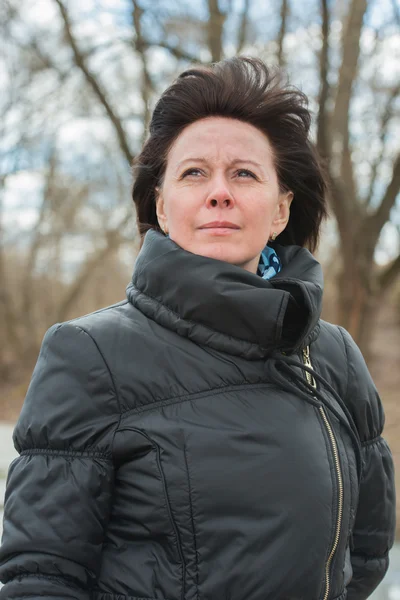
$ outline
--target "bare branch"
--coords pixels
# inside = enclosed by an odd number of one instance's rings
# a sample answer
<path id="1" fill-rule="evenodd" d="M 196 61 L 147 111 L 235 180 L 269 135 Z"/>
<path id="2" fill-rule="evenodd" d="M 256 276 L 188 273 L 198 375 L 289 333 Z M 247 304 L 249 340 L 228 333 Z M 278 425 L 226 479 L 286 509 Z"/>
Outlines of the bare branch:
<path id="1" fill-rule="evenodd" d="M 54 177 L 56 165 L 56 157 L 53 149 L 49 159 L 49 170 L 46 179 L 46 183 L 42 201 L 39 211 L 38 218 L 34 228 L 31 233 L 33 238 L 30 247 L 26 265 L 25 266 L 25 273 L 22 291 L 22 312 L 25 328 L 25 330 L 31 332 L 30 340 L 32 344 L 36 344 L 36 324 L 33 315 L 33 306 L 31 296 L 31 292 L 37 258 L 42 245 L 42 237 L 41 228 L 44 222 L 49 204 L 49 199 L 51 195 L 54 182 Z"/>
<path id="2" fill-rule="evenodd" d="M 23 343 L 19 331 L 19 322 L 13 301 L 10 295 L 5 266 L 5 262 L 2 223 L 2 213 L 3 209 L 2 194 L 4 189 L 7 175 L 0 176 L 0 314 L 1 320 L 6 332 L 6 339 L 12 348 L 18 354 L 22 354 L 23 348 Z M 0 357 L 0 367 L 4 365 L 3 347 L 1 348 Z"/>
<path id="3" fill-rule="evenodd" d="M 245 1 L 241 17 L 241 21 L 239 29 L 238 41 L 237 48 L 237 54 L 240 54 L 246 42 L 246 37 L 248 25 L 248 18 L 250 6 L 250 0 L 245 0 Z"/>
<path id="4" fill-rule="evenodd" d="M 400 27 L 400 8 L 398 3 L 397 0 L 392 0 L 392 2 L 394 17 L 398 27 Z"/>
<path id="5" fill-rule="evenodd" d="M 288 0 L 281 0 L 280 21 L 280 27 L 278 37 L 278 52 L 277 59 L 279 67 L 284 67 L 285 63 L 284 52 L 284 39 L 286 34 L 286 30 L 288 13 Z"/>
<path id="6" fill-rule="evenodd" d="M 348 139 L 348 123 L 350 103 L 353 86 L 357 74 L 358 62 L 360 51 L 360 39 L 364 15 L 367 7 L 367 0 L 351 0 L 347 22 L 347 25 L 343 33 L 343 43 L 342 60 L 339 72 L 339 77 L 334 115 L 334 119 L 335 133 L 344 144 L 346 139 Z"/>
<path id="7" fill-rule="evenodd" d="M 153 82 L 152 82 L 147 63 L 146 52 L 146 45 L 142 35 L 141 18 L 143 11 L 139 6 L 137 0 L 132 0 L 133 8 L 132 14 L 134 27 L 136 36 L 135 43 L 135 47 L 140 57 L 142 64 L 142 78 L 141 93 L 144 105 L 144 111 L 143 122 L 144 130 L 142 142 L 145 140 L 147 129 L 150 119 L 150 100 L 151 94 L 154 90 Z"/>
<path id="8" fill-rule="evenodd" d="M 392 177 L 379 206 L 375 213 L 372 214 L 369 218 L 371 231 L 378 237 L 383 227 L 388 220 L 390 215 L 390 212 L 395 203 L 400 190 L 400 152 L 394 162 L 392 173 Z"/>
<path id="9" fill-rule="evenodd" d="M 176 58 L 180 60 L 188 61 L 189 62 L 201 64 L 202 62 L 198 56 L 189 53 L 176 46 L 172 46 L 166 42 L 160 41 L 155 44 L 152 44 L 146 41 L 146 49 L 153 46 L 157 46 L 165 49 L 169 52 Z"/>
<path id="10" fill-rule="evenodd" d="M 69 44 L 72 50 L 76 66 L 81 70 L 84 75 L 86 80 L 92 88 L 98 98 L 103 106 L 116 132 L 121 149 L 129 164 L 131 164 L 133 159 L 133 155 L 129 147 L 127 135 L 121 121 L 112 108 L 100 83 L 88 67 L 85 60 L 84 55 L 79 49 L 77 42 L 72 32 L 71 24 L 68 13 L 62 1 L 63 0 L 55 0 L 59 8 L 64 24 L 65 33 Z"/>
<path id="11" fill-rule="evenodd" d="M 43 50 L 40 46 L 37 39 L 31 39 L 29 46 L 29 52 L 33 54 L 38 60 L 39 58 L 40 65 L 43 70 L 48 69 L 56 70 L 59 75 L 62 79 L 66 77 L 66 73 L 62 72 L 60 68 L 56 67 L 51 57 L 46 53 Z"/>
<path id="12" fill-rule="evenodd" d="M 372 166 L 370 184 L 365 200 L 366 205 L 370 205 L 373 198 L 376 181 L 379 167 L 383 160 L 385 152 L 385 141 L 388 131 L 388 126 L 393 115 L 395 102 L 400 93 L 400 83 L 395 87 L 394 87 L 388 97 L 385 109 L 383 112 L 379 130 L 380 128 L 380 135 L 379 137 L 381 145 L 381 150 Z"/>
<path id="13" fill-rule="evenodd" d="M 95 252 L 90 256 L 83 265 L 78 275 L 60 304 L 57 310 L 56 320 L 59 322 L 66 320 L 71 308 L 81 292 L 85 283 L 94 269 L 98 266 L 114 251 L 122 244 L 125 240 L 121 233 L 125 225 L 131 220 L 132 216 L 129 210 L 125 216 L 116 227 L 105 232 L 106 244 L 102 249 Z"/>
<path id="14" fill-rule="evenodd" d="M 342 180 L 334 176 L 329 168 L 327 171 L 329 187 L 329 198 L 337 223 L 341 241 L 341 249 L 345 255 L 352 255 L 352 245 L 354 240 L 353 221 L 350 215 L 349 205 L 346 201 L 347 196 L 345 187 Z"/>
<path id="15" fill-rule="evenodd" d="M 317 146 L 321 155 L 326 161 L 329 180 L 329 197 L 331 205 L 337 221 L 342 247 L 345 254 L 350 255 L 354 237 L 352 231 L 352 220 L 351 216 L 352 208 L 348 201 L 348 193 L 345 183 L 339 175 L 335 173 L 331 163 L 332 159 L 332 142 L 331 121 L 328 114 L 327 103 L 329 98 L 330 90 L 328 77 L 329 69 L 329 42 L 330 16 L 328 0 L 321 0 L 320 2 L 322 21 L 321 31 L 322 41 L 321 51 L 319 57 L 320 88 L 319 93 L 319 110 L 317 120 Z"/>
<path id="16" fill-rule="evenodd" d="M 341 158 L 341 176 L 346 186 L 348 196 L 354 203 L 357 198 L 349 140 L 349 113 L 351 97 L 354 83 L 357 74 L 358 62 L 360 51 L 360 39 L 364 15 L 367 7 L 367 0 L 351 0 L 347 22 L 343 35 L 343 45 L 342 60 L 339 72 L 339 78 L 334 112 L 332 126 L 332 134 L 335 145 L 339 145 Z"/>
<path id="17" fill-rule="evenodd" d="M 328 0 L 321 0 L 320 4 L 322 16 L 322 25 L 321 29 L 322 41 L 322 45 L 319 60 L 320 86 L 319 95 L 319 109 L 317 119 L 317 147 L 320 153 L 326 160 L 330 155 L 329 130 L 328 132 L 329 125 L 327 113 L 327 102 L 329 95 L 330 88 L 328 79 L 329 67 L 329 39 L 330 17 L 328 5 Z"/>
<path id="18" fill-rule="evenodd" d="M 225 21 L 227 14 L 220 11 L 218 0 L 208 0 L 209 15 L 208 30 L 208 45 L 211 55 L 212 62 L 217 62 L 221 60 L 223 55 L 223 30 Z"/>
<path id="19" fill-rule="evenodd" d="M 352 156 L 351 149 L 349 144 L 349 140 L 348 138 L 342 149 L 341 158 L 341 176 L 346 186 L 348 199 L 351 198 L 350 203 L 351 201 L 355 209 L 359 204 L 359 200 L 358 193 L 354 176 L 354 169 Z"/>
<path id="20" fill-rule="evenodd" d="M 400 275 L 400 254 L 396 259 L 392 261 L 392 262 L 381 274 L 379 279 L 380 287 L 380 292 L 385 292 L 396 280 Z"/>
<path id="21" fill-rule="evenodd" d="M 109 56 L 109 52 L 117 47 L 117 44 L 126 45 L 127 43 L 131 44 L 131 37 L 127 38 L 120 36 L 116 36 L 111 40 L 107 41 L 97 44 L 91 48 L 85 50 L 82 54 L 86 60 L 91 57 L 99 53 L 103 52 L 107 52 L 107 56 Z"/>

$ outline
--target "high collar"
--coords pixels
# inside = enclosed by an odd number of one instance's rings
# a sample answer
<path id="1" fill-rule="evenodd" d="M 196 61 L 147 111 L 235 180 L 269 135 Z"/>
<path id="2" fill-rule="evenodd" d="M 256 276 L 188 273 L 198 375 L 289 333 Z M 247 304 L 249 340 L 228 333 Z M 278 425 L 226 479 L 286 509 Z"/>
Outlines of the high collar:
<path id="1" fill-rule="evenodd" d="M 235 265 L 187 252 L 160 233 L 150 230 L 146 235 L 135 265 L 132 282 L 127 289 L 127 295 L 130 302 L 149 318 L 202 345 L 207 345 L 215 349 L 250 359 L 266 357 L 277 349 L 291 354 L 311 341 L 315 333 L 321 310 L 323 281 L 321 267 L 308 250 L 297 246 L 274 246 L 282 262 L 282 271 L 271 280 L 266 280 Z"/>

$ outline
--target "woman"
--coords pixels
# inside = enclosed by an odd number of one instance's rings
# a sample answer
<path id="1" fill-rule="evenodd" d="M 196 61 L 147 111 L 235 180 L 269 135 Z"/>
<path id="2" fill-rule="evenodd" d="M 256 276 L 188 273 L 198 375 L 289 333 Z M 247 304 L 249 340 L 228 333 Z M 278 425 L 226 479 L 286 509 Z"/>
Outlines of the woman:
<path id="1" fill-rule="evenodd" d="M 319 600 L 365 599 L 385 575 L 394 529 L 393 467 L 389 449 L 382 438 L 383 414 L 381 403 L 360 352 L 346 331 L 320 320 L 322 281 L 320 267 L 307 248 L 314 249 L 325 210 L 325 181 L 308 137 L 310 117 L 303 94 L 280 83 L 259 60 L 236 58 L 209 67 L 187 70 L 162 96 L 155 109 L 147 141 L 137 162 L 133 193 L 141 234 L 146 234 L 124 302 L 50 329 L 45 338 L 14 437 L 20 456 L 11 466 L 7 487 L 3 544 L 1 554 L 2 599 L 40 598 L 86 600 Z"/>

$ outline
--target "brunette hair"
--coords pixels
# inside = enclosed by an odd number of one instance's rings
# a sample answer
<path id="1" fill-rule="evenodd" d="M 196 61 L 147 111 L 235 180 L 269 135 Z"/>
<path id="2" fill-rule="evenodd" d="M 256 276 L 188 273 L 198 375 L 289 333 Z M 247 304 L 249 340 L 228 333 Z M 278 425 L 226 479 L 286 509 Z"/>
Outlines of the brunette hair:
<path id="1" fill-rule="evenodd" d="M 149 229 L 160 230 L 156 214 L 155 197 L 155 188 L 161 185 L 165 171 L 169 149 L 184 128 L 200 119 L 213 116 L 225 117 L 247 122 L 266 134 L 273 149 L 275 166 L 281 191 L 292 191 L 294 195 L 288 224 L 277 240 L 278 244 L 306 246 L 312 251 L 316 249 L 321 222 L 327 213 L 325 177 L 318 157 L 309 137 L 311 118 L 306 95 L 284 81 L 279 69 L 271 70 L 258 58 L 236 57 L 207 66 L 197 66 L 184 71 L 162 95 L 155 106 L 149 129 L 149 136 L 133 166 L 134 182 L 132 194 L 136 208 L 139 231 L 142 237 Z"/>

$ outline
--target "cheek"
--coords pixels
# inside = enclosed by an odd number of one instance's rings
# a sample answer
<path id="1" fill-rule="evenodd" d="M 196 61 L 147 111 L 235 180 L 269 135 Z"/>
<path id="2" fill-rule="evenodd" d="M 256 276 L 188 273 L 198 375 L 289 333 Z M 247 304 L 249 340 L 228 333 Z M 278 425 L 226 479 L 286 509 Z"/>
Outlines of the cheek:
<path id="1" fill-rule="evenodd" d="M 194 194 L 188 195 L 187 191 L 182 193 L 178 191 L 174 194 L 169 196 L 166 203 L 166 214 L 171 226 L 178 225 L 181 227 L 189 226 L 198 214 L 200 209 L 198 203 Z"/>
<path id="2" fill-rule="evenodd" d="M 244 210 L 247 216 L 254 224 L 256 221 L 260 228 L 269 224 L 273 220 L 275 212 L 275 203 L 273 198 L 269 196 L 262 196 L 255 198 L 249 198 L 247 202 L 244 203 Z"/>

